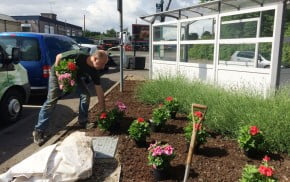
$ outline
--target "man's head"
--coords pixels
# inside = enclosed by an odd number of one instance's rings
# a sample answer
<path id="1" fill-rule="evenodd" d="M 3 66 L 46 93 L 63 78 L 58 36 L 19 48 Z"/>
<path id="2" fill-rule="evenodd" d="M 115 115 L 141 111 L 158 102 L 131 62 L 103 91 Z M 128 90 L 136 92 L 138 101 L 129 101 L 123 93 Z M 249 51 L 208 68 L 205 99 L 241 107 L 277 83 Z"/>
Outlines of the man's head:
<path id="1" fill-rule="evenodd" d="M 103 50 L 97 50 L 91 57 L 91 59 L 93 63 L 93 67 L 97 69 L 104 69 L 105 65 L 108 61 L 108 57 L 105 51 Z"/>

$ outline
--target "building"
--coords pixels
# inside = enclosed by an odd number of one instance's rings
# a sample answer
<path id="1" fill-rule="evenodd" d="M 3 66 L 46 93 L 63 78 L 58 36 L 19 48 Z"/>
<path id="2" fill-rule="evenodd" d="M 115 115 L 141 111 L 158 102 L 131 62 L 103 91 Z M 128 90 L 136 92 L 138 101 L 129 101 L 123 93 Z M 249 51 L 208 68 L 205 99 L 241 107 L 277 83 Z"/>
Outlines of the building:
<path id="1" fill-rule="evenodd" d="M 43 33 L 58 34 L 70 36 L 81 36 L 83 31 L 82 32 L 82 27 L 65 22 L 59 21 L 57 19 L 57 15 L 52 13 L 41 13 L 41 15 L 39 16 L 33 16 L 35 15 L 29 16 L 11 16 L 17 21 L 21 22 L 21 31 L 24 32 L 34 32 Z"/>
<path id="2" fill-rule="evenodd" d="M 20 25 L 20 23 L 16 21 L 16 20 L 9 16 L 8 15 L 0 14 L 0 32 L 18 31 L 20 31 L 21 30 Z"/>
<path id="3" fill-rule="evenodd" d="M 216 0 L 208 2 L 169 11 L 161 12 L 146 16 L 140 18 L 149 23 L 150 23 L 149 69 L 151 78 L 157 78 L 161 75 L 171 76 L 182 75 L 189 79 L 202 81 L 219 85 L 229 89 L 237 88 L 248 89 L 262 94 L 266 96 L 276 89 L 290 82 L 290 1 L 285 0 Z M 165 21 L 160 21 L 160 17 L 165 17 Z"/>

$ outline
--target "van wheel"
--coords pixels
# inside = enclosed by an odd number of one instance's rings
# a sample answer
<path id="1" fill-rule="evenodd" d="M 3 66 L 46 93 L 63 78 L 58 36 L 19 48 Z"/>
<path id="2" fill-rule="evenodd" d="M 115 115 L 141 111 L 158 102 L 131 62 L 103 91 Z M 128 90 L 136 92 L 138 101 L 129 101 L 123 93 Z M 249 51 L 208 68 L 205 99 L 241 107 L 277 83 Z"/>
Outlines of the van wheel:
<path id="1" fill-rule="evenodd" d="M 3 121 L 6 123 L 12 123 L 18 120 L 20 116 L 22 109 L 23 99 L 22 95 L 19 91 L 15 90 L 8 90 L 4 96 L 2 102 L 1 101 L 0 111 L 1 109 L 0 117 L 5 120 Z"/>

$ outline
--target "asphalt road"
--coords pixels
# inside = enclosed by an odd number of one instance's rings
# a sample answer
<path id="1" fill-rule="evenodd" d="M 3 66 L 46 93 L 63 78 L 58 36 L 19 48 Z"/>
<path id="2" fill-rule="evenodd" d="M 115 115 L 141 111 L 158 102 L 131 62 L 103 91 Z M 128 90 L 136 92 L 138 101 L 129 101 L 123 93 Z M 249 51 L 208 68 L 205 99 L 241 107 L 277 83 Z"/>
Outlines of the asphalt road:
<path id="1" fill-rule="evenodd" d="M 0 128 L 0 173 L 4 172 L 10 167 L 14 165 L 18 162 L 32 154 L 40 149 L 37 145 L 33 144 L 32 132 L 35 124 L 37 120 L 38 114 L 42 104 L 45 100 L 46 96 L 34 96 L 36 97 L 31 97 L 29 103 L 23 107 L 22 119 L 12 125 L 6 126 Z M 48 131 L 49 138 L 56 135 L 64 129 L 66 125 L 78 115 L 78 111 L 79 99 L 76 94 L 71 94 L 59 100 L 52 117 Z M 120 80 L 120 73 L 118 68 L 110 68 L 109 72 L 103 75 L 101 79 L 101 83 L 105 92 L 116 83 Z M 143 78 L 148 79 L 148 69 L 142 70 L 124 70 L 124 76 L 129 75 L 136 75 Z M 93 85 L 89 85 L 91 92 L 91 107 L 93 107 L 97 101 L 96 95 L 94 91 Z M 145 68 L 148 68 L 148 59 L 146 59 L 146 64 Z M 145 51 L 143 54 L 146 55 Z M 42 148 L 46 146 L 45 144 Z"/>

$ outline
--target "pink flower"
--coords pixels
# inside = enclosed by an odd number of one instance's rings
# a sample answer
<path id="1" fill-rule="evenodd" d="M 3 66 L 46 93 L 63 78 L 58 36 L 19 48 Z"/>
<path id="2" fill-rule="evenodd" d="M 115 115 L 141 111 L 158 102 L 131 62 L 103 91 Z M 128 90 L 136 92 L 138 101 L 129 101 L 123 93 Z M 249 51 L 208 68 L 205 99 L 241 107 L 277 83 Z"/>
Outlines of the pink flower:
<path id="1" fill-rule="evenodd" d="M 153 149 L 152 157 L 153 156 L 158 156 L 162 155 L 163 150 L 162 150 L 160 146 L 157 146 L 157 147 Z"/>
<path id="2" fill-rule="evenodd" d="M 250 134 L 253 136 L 259 133 L 259 130 L 257 126 L 251 126 L 250 129 Z"/>
<path id="3" fill-rule="evenodd" d="M 121 111 L 125 111 L 127 108 L 125 104 L 119 101 L 118 100 L 116 104 L 120 112 Z"/>
<path id="4" fill-rule="evenodd" d="M 60 90 L 63 90 L 63 86 L 64 87 L 61 83 L 59 86 Z"/>
<path id="5" fill-rule="evenodd" d="M 167 145 L 165 148 L 164 146 L 163 153 L 167 155 L 172 155 L 174 148 L 170 145 Z"/>
<path id="6" fill-rule="evenodd" d="M 269 158 L 266 154 L 266 156 L 264 156 L 263 161 L 267 162 L 270 161 L 270 156 Z"/>
<path id="7" fill-rule="evenodd" d="M 70 83 L 71 86 L 74 86 L 75 85 L 75 81 L 73 80 L 71 80 Z"/>

